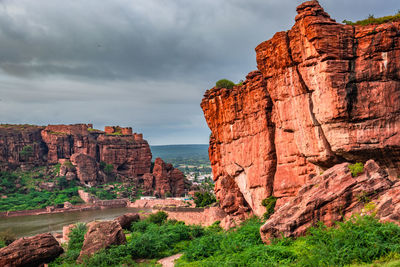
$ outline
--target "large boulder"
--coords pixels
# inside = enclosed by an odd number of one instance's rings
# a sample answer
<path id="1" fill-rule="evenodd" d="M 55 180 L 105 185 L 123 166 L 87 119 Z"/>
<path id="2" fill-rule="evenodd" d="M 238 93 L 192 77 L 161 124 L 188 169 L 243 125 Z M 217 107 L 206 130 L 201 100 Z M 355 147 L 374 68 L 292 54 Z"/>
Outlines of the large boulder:
<path id="1" fill-rule="evenodd" d="M 112 245 L 120 245 L 126 243 L 126 238 L 121 226 L 117 221 L 103 221 L 101 222 L 92 222 L 87 225 L 88 229 L 87 233 L 85 234 L 83 246 L 79 256 L 77 262 L 81 262 L 85 257 L 89 257 L 100 250 L 104 248 L 108 248 Z"/>
<path id="2" fill-rule="evenodd" d="M 6 247 L 0 249 L 0 266 L 38 266 L 44 263 L 48 263 L 56 258 L 63 252 L 62 248 L 55 238 L 49 233 L 45 233 L 34 236 L 21 238 L 15 241 Z"/>
<path id="3" fill-rule="evenodd" d="M 132 222 L 136 222 L 140 220 L 140 216 L 138 214 L 134 213 L 129 213 L 122 215 L 116 218 L 115 221 L 116 221 L 120 224 L 123 229 L 130 229 Z"/>

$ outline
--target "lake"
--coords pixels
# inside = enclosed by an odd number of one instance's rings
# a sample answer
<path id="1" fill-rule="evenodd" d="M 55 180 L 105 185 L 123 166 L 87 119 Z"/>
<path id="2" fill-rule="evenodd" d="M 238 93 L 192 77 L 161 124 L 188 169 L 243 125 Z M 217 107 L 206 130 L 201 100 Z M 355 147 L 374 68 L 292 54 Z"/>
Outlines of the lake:
<path id="1" fill-rule="evenodd" d="M 18 237 L 29 236 L 47 232 L 62 232 L 63 226 L 79 222 L 83 222 L 85 223 L 97 220 L 111 220 L 123 214 L 132 212 L 136 213 L 145 211 L 150 213 L 151 209 L 141 208 L 111 208 L 109 209 L 71 212 L 48 214 L 23 216 L 11 217 L 0 217 L 0 232 L 9 229 Z"/>

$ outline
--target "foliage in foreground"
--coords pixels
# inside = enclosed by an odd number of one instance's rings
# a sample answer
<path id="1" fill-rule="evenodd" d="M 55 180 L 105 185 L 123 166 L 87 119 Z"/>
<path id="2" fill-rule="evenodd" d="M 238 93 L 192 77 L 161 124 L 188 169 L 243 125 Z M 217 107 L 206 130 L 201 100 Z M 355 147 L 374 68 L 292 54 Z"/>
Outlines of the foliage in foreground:
<path id="1" fill-rule="evenodd" d="M 212 193 L 206 191 L 204 192 L 195 192 L 194 199 L 194 201 L 196 205 L 196 207 L 205 207 L 212 204 L 212 203 L 216 202 L 216 198 L 215 197 Z"/>
<path id="2" fill-rule="evenodd" d="M 288 239 L 274 240 L 271 245 L 263 245 L 259 235 L 259 227 L 261 223 L 255 219 L 248 221 L 235 231 L 221 232 L 216 235 L 206 235 L 193 241 L 185 250 L 184 257 L 179 260 L 179 266 L 342 266 L 355 263 L 370 263 L 381 258 L 400 253 L 400 227 L 390 223 L 380 223 L 373 217 L 365 216 L 363 217 L 355 217 L 345 223 L 337 223 L 336 227 L 328 228 L 322 225 L 310 229 L 307 235 L 296 240 Z"/>
<path id="3" fill-rule="evenodd" d="M 189 226 L 174 220 L 161 220 L 160 224 L 153 223 L 150 219 L 132 223 L 131 231 L 127 234 L 127 244 L 113 247 L 99 252 L 84 261 L 83 266 L 107 266 L 136 265 L 136 259 L 157 259 L 178 253 L 183 251 L 184 255 L 175 266 L 343 266 L 351 264 L 359 264 L 353 266 L 361 266 L 375 262 L 379 264 L 391 261 L 395 263 L 400 259 L 400 227 L 391 223 L 380 223 L 376 218 L 369 216 L 355 216 L 349 220 L 329 228 L 321 224 L 316 227 L 310 229 L 306 236 L 295 239 L 284 238 L 273 240 L 270 245 L 263 245 L 259 232 L 262 221 L 257 218 L 251 218 L 235 229 L 225 231 L 216 224 L 209 227 Z M 53 262 L 52 266 L 60 265 L 69 266 L 74 265 L 82 245 L 84 232 L 80 231 L 76 238 L 72 236 L 67 253 Z M 157 214 L 157 218 L 164 217 Z"/>
<path id="4" fill-rule="evenodd" d="M 66 253 L 64 254 L 60 257 L 55 260 L 50 266 L 56 266 L 63 263 L 66 264 L 75 264 L 76 259 L 78 258 L 83 245 L 84 240 L 84 236 L 87 230 L 87 229 L 86 225 L 82 223 L 78 223 L 75 228 L 72 229 L 69 235 L 69 240 Z"/>

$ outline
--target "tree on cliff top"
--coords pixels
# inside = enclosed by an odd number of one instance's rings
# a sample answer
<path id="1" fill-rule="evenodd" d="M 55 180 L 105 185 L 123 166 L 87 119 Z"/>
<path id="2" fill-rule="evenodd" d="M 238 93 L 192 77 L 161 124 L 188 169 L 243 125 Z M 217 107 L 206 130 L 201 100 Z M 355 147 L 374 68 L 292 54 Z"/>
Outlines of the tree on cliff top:
<path id="1" fill-rule="evenodd" d="M 229 80 L 225 79 L 222 79 L 216 82 L 216 87 L 219 88 L 223 88 L 232 89 L 235 84 L 235 83 Z"/>

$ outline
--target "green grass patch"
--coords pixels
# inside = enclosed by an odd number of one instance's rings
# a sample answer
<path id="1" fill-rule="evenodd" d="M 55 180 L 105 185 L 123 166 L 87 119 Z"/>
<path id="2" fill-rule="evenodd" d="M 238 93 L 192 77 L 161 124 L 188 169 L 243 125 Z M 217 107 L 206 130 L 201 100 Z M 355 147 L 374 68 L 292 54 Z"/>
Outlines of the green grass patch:
<path id="1" fill-rule="evenodd" d="M 373 15 L 369 15 L 369 16 L 367 19 L 361 20 L 354 22 L 347 20 L 343 20 L 343 24 L 344 23 L 348 25 L 361 25 L 363 26 L 376 24 L 377 25 L 390 22 L 399 21 L 400 19 L 400 13 L 397 13 L 399 14 L 388 16 L 386 16 L 378 18 L 374 18 L 374 16 Z"/>
<path id="2" fill-rule="evenodd" d="M 353 177 L 357 177 L 360 174 L 364 172 L 364 167 L 363 163 L 358 162 L 354 164 L 349 164 L 348 167 L 351 172 L 351 173 Z"/>

